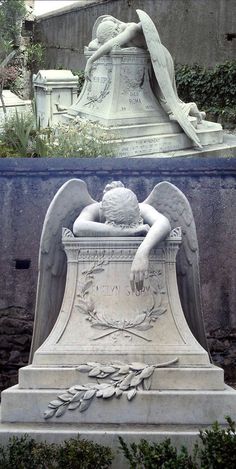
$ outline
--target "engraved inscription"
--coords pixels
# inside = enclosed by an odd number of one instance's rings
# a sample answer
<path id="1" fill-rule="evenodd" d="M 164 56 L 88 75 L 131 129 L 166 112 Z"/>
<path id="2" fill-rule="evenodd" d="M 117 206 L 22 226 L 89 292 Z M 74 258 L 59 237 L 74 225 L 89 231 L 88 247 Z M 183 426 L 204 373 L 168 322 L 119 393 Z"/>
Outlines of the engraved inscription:
<path id="1" fill-rule="evenodd" d="M 109 262 L 102 259 L 100 259 L 90 267 L 83 271 L 78 283 L 76 308 L 81 313 L 85 315 L 85 319 L 89 322 L 92 328 L 103 330 L 99 335 L 92 336 L 92 340 L 98 340 L 111 335 L 116 341 L 118 335 L 122 334 L 126 339 L 131 340 L 135 337 L 150 342 L 151 340 L 144 332 L 152 329 L 157 319 L 167 311 L 163 299 L 166 293 L 161 284 L 162 270 L 157 272 L 151 271 L 149 275 L 148 284 L 145 285 L 142 291 L 132 291 L 129 285 L 125 283 L 121 284 L 105 283 L 99 278 L 109 266 Z M 126 315 L 127 310 L 133 311 L 133 314 Z M 109 278 L 108 271 L 106 276 Z"/>

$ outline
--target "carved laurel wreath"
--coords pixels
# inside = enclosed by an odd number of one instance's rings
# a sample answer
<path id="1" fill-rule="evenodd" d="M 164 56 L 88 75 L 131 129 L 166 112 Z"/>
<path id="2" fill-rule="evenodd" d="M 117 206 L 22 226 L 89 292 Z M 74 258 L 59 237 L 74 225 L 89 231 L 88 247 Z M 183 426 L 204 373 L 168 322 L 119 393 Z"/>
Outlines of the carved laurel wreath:
<path id="1" fill-rule="evenodd" d="M 152 328 L 154 323 L 160 316 L 166 312 L 166 308 L 160 306 L 156 308 L 155 303 L 155 298 L 154 294 L 152 295 L 153 301 L 151 307 L 138 313 L 136 317 L 132 320 L 126 320 L 112 319 L 107 317 L 102 313 L 97 312 L 94 304 L 89 294 L 96 274 L 100 273 L 104 271 L 104 266 L 108 264 L 108 261 L 101 259 L 88 270 L 83 271 L 81 280 L 82 286 L 78 294 L 78 300 L 76 304 L 80 312 L 86 315 L 86 320 L 90 321 L 91 327 L 102 330 L 106 330 L 108 331 L 92 339 L 97 340 L 119 331 L 126 332 L 149 342 L 152 340 L 137 333 L 136 331 L 146 331 Z M 150 273 L 150 276 L 154 276 L 156 273 Z"/>
<path id="2" fill-rule="evenodd" d="M 165 368 L 178 362 L 178 357 L 168 362 L 153 365 L 149 365 L 142 363 L 134 362 L 129 365 L 121 362 L 116 362 L 113 364 L 101 364 L 97 362 L 90 362 L 78 366 L 78 371 L 84 373 L 88 373 L 88 377 L 97 379 L 96 383 L 90 383 L 83 385 L 76 385 L 70 388 L 64 393 L 58 396 L 48 404 L 48 409 L 44 413 L 44 418 L 49 419 L 54 416 L 58 418 L 68 410 L 72 411 L 78 409 L 81 413 L 88 409 L 95 397 L 105 399 L 114 397 L 118 398 L 122 396 L 123 392 L 127 391 L 126 395 L 129 402 L 136 396 L 137 392 L 142 390 L 149 391 L 151 386 L 151 380 L 153 373 L 156 368 Z M 97 380 L 109 378 L 108 382 L 101 383 Z"/>

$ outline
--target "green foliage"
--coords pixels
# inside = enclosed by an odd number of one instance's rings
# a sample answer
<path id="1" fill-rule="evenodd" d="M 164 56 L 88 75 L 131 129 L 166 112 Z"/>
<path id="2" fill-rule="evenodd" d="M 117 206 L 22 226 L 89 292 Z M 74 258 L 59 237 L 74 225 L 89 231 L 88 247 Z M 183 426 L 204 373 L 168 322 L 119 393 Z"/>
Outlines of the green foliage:
<path id="1" fill-rule="evenodd" d="M 32 113 L 18 113 L 17 110 L 14 115 L 5 118 L 4 126 L 4 130 L 1 136 L 1 140 L 4 145 L 14 149 L 15 153 L 15 156 L 20 156 L 24 157 L 29 156 L 30 136 L 33 130 L 34 126 L 34 119 Z"/>
<path id="2" fill-rule="evenodd" d="M 200 432 L 201 445 L 197 444 L 195 448 L 196 458 L 198 460 L 200 469 L 236 469 L 236 434 L 235 423 L 227 416 L 228 427 L 226 429 L 221 427 L 216 421 L 211 428 Z"/>
<path id="3" fill-rule="evenodd" d="M 22 20 L 26 13 L 26 10 L 24 0 L 1 0 L 0 7 L 0 44 L 5 41 L 14 45 L 19 45 L 19 38 L 21 30 L 21 24 Z"/>
<path id="4" fill-rule="evenodd" d="M 228 424 L 227 428 L 220 426 L 216 421 L 210 429 L 200 430 L 200 443 L 196 443 L 192 457 L 184 446 L 178 453 L 176 448 L 172 446 L 170 440 L 167 439 L 160 443 L 152 443 L 142 440 L 137 444 L 133 443 L 129 445 L 125 443 L 123 439 L 119 436 L 120 446 L 126 459 L 128 460 L 130 469 L 151 469 L 155 468 L 162 469 L 236 469 L 236 434 L 235 423 L 227 416 L 226 420 Z"/>
<path id="5" fill-rule="evenodd" d="M 114 136 L 108 134 L 106 130 L 101 126 L 99 124 L 90 122 L 84 119 L 79 119 L 79 118 L 68 124 L 59 124 L 53 131 L 50 143 L 47 144 L 48 151 L 47 152 L 47 156 L 56 157 L 83 157 L 85 158 L 103 156 L 113 156 L 115 153 L 115 144 L 113 140 Z"/>
<path id="6" fill-rule="evenodd" d="M 119 438 L 120 446 L 126 459 L 128 460 L 130 469 L 151 469 L 155 468 L 166 469 L 195 469 L 196 467 L 190 455 L 188 455 L 187 451 L 184 447 L 178 452 L 176 448 L 171 445 L 170 439 L 167 439 L 160 443 L 150 443 L 142 439 L 139 444 L 131 443 L 129 447 L 120 436 Z"/>
<path id="7" fill-rule="evenodd" d="M 78 437 L 57 445 L 56 444 L 38 443 L 33 439 L 25 435 L 20 438 L 13 437 L 5 448 L 0 446 L 0 469 L 88 469 L 106 469 L 110 467 L 113 459 L 113 455 L 110 448 L 87 441 L 83 440 Z"/>
<path id="8" fill-rule="evenodd" d="M 27 65 L 29 69 L 33 72 L 33 71 L 37 72 L 39 68 L 43 66 L 45 58 L 45 48 L 42 44 L 38 43 L 33 43 L 35 44 L 29 44 L 26 48 Z"/>
<path id="9" fill-rule="evenodd" d="M 83 157 L 114 156 L 116 146 L 112 140 L 113 136 L 108 134 L 106 130 L 97 124 L 81 119 L 75 119 L 71 124 L 59 124 L 54 127 L 40 128 L 40 122 L 36 122 L 35 114 L 27 112 L 20 113 L 16 112 L 14 115 L 5 118 L 3 130 L 0 136 L 0 157 L 12 156 L 17 157 Z"/>
<path id="10" fill-rule="evenodd" d="M 177 65 L 176 70 L 176 81 L 179 97 L 186 102 L 196 102 L 199 108 L 210 114 L 211 118 L 219 119 L 236 123 L 236 61 L 229 61 L 222 64 L 217 65 L 212 69 L 207 69 L 198 65 L 189 66 L 187 65 Z"/>
<path id="11" fill-rule="evenodd" d="M 102 446 L 98 444 L 77 438 L 78 439 L 72 439 L 63 443 L 59 448 L 57 459 L 59 468 L 62 469 L 98 469 L 103 468 L 105 469 L 110 467 L 113 459 L 113 455 L 111 449 L 107 447 Z"/>
<path id="12" fill-rule="evenodd" d="M 82 90 L 84 84 L 85 78 L 85 76 L 84 71 L 80 70 L 79 70 L 75 72 L 73 72 L 73 73 L 78 76 L 78 96 Z"/>

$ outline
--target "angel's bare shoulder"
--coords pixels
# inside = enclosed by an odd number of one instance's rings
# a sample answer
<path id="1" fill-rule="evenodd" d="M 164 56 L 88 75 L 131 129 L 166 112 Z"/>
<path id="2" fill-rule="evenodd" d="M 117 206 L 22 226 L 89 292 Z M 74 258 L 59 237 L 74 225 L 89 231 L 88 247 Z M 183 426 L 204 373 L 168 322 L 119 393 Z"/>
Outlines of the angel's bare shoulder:
<path id="1" fill-rule="evenodd" d="M 94 202 L 94 203 L 87 205 L 81 212 L 77 218 L 77 220 L 84 220 L 95 221 L 99 221 L 100 211 L 100 206 L 99 202 Z"/>

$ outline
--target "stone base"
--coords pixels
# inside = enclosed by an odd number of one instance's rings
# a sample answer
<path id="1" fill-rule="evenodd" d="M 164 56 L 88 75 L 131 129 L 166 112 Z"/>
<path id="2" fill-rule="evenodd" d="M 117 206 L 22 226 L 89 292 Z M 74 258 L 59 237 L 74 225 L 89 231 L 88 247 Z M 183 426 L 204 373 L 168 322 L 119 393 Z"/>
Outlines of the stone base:
<path id="1" fill-rule="evenodd" d="M 118 436 L 122 437 L 126 443 L 138 442 L 142 439 L 152 442 L 160 442 L 169 437 L 173 445 L 180 449 L 183 444 L 191 451 L 199 435 L 199 427 L 192 425 L 187 426 L 185 425 L 151 425 L 147 426 L 141 425 L 132 426 L 128 425 L 88 425 L 68 424 L 56 425 L 47 423 L 45 424 L 12 424 L 0 423 L 0 444 L 7 444 L 10 437 L 20 437 L 28 434 L 38 442 L 60 443 L 71 438 L 75 438 L 79 435 L 81 439 L 85 439 L 106 446 L 112 447 L 115 454 L 115 458 L 112 467 L 114 469 L 124 469 L 128 468 L 128 464 L 121 451 L 119 451 L 119 443 Z M 202 425 L 201 429 L 205 428 Z"/>
<path id="2" fill-rule="evenodd" d="M 147 158 L 152 159 L 159 158 L 163 159 L 164 158 L 178 158 L 184 157 L 182 158 L 191 157 L 227 157 L 225 158 L 232 157 L 236 157 L 236 136 L 232 135 L 224 134 L 223 137 L 223 142 L 221 143 L 209 145 L 204 145 L 202 150 L 195 148 L 189 148 L 184 150 L 180 150 L 157 153 L 150 155 L 143 155 L 139 157 L 141 158 Z M 137 155 L 136 158 L 139 158 Z"/>
<path id="3" fill-rule="evenodd" d="M 211 365 L 203 367 L 184 367 L 180 368 L 176 367 L 160 368 L 155 370 L 152 380 L 151 389 L 160 391 L 165 390 L 222 390 L 224 389 L 224 373 L 222 368 Z M 19 385 L 20 389 L 66 389 L 68 385 L 73 386 L 77 384 L 86 384 L 89 380 L 87 374 L 79 373 L 76 367 L 69 366 L 59 367 L 38 367 L 31 365 L 19 370 Z"/>
<path id="4" fill-rule="evenodd" d="M 129 157 L 138 156 L 151 155 L 159 153 L 164 153 L 172 151 L 185 150 L 191 148 L 193 154 L 194 151 L 192 141 L 180 130 L 173 133 L 158 133 L 146 136 L 141 133 L 144 131 L 143 127 L 137 130 L 140 130 L 139 136 L 125 138 L 118 143 L 118 152 L 119 156 Z M 223 143 L 223 133 L 221 125 L 216 123 L 204 121 L 197 127 L 196 132 L 203 147 L 207 145 L 218 145 Z M 118 136 L 119 134 L 119 128 L 116 129 Z M 131 136 L 132 134 L 132 128 L 131 130 Z"/>
<path id="5" fill-rule="evenodd" d="M 183 444 L 191 451 L 199 435 L 199 429 L 204 429 L 217 420 L 223 425 L 225 424 L 225 415 L 230 415 L 234 420 L 236 416 L 236 391 L 228 387 L 222 392 L 208 392 L 156 393 L 151 406 L 140 407 L 139 395 L 130 405 L 135 407 L 134 411 L 138 414 L 141 410 L 145 416 L 144 424 L 131 424 L 128 416 L 127 423 L 117 423 L 119 421 L 120 409 L 116 409 L 116 423 L 87 423 L 78 422 L 78 417 L 73 423 L 57 422 L 47 421 L 43 423 L 28 422 L 18 423 L 0 423 L 0 444 L 6 444 L 11 436 L 19 437 L 28 434 L 37 441 L 46 441 L 50 443 L 59 443 L 78 436 L 96 443 L 112 447 L 115 453 L 113 469 L 123 469 L 128 468 L 128 464 L 119 448 L 118 436 L 122 437 L 126 443 L 138 442 L 142 439 L 152 442 L 160 442 L 170 437 L 172 445 L 180 449 Z M 171 422 L 161 423 L 167 411 Z M 126 417 L 129 411 L 126 403 Z M 105 402 L 105 406 L 109 406 L 111 402 Z M 21 407 L 21 401 L 18 401 L 18 406 Z M 122 403 L 118 400 L 119 408 Z"/>
<path id="6" fill-rule="evenodd" d="M 176 152 L 187 152 L 192 155 L 196 153 L 200 156 L 209 149 L 213 149 L 215 145 L 219 146 L 223 145 L 223 132 L 221 124 L 205 121 L 197 125 L 196 132 L 203 147 L 203 150 L 195 149 L 192 142 L 181 129 L 177 122 L 168 121 L 170 122 L 141 124 L 121 126 L 107 127 L 106 130 L 111 133 L 112 139 L 114 142 L 114 136 L 117 136 L 117 155 L 120 157 L 133 157 L 138 156 L 142 157 L 149 156 L 170 156 L 170 152 L 174 152 L 173 156 L 177 155 Z M 195 119 L 190 119 L 195 127 L 196 125 Z M 72 119 L 72 116 L 65 115 L 68 119 Z M 224 146 L 221 147 L 223 151 Z"/>
<path id="7" fill-rule="evenodd" d="M 118 399 L 114 397 L 107 399 L 95 398 L 88 409 L 84 413 L 77 410 L 68 410 L 58 418 L 53 416 L 49 422 L 57 425 L 66 424 L 97 424 L 101 423 L 112 424 L 141 425 L 168 425 L 172 424 L 195 425 L 208 425 L 218 420 L 222 425 L 225 421 L 225 416 L 229 415 L 234 421 L 236 417 L 236 391 L 227 386 L 221 391 L 184 391 L 180 390 L 154 391 L 139 391 L 132 401 L 127 400 L 127 391 Z M 44 413 L 47 409 L 48 404 L 64 392 L 60 389 L 51 389 L 29 390 L 19 389 L 18 384 L 2 392 L 2 422 L 35 423 L 45 423 Z"/>

